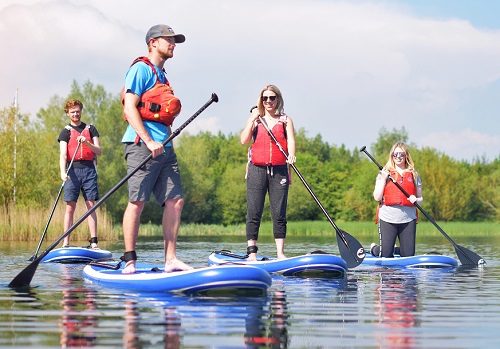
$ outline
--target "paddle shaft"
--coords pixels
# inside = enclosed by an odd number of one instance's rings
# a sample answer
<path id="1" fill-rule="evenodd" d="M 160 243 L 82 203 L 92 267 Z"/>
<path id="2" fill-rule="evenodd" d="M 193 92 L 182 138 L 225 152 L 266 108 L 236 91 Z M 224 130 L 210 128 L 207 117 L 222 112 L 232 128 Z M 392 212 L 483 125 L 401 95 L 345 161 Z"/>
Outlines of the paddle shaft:
<path id="1" fill-rule="evenodd" d="M 72 232 L 89 216 L 99 207 L 133 175 L 152 158 L 152 154 L 149 154 L 138 166 L 131 171 L 113 187 L 84 214 L 64 233 L 55 241 L 39 256 L 10 282 L 9 286 L 14 288 L 21 287 L 25 287 L 29 285 L 33 277 L 37 267 L 41 260 L 68 235 Z M 214 102 L 218 102 L 218 97 L 214 92 L 209 100 L 183 124 L 173 132 L 166 140 L 162 142 L 163 146 L 169 143 L 174 138 L 190 123 L 209 106 Z"/>
<path id="2" fill-rule="evenodd" d="M 473 259 L 477 259 L 476 256 L 482 259 L 481 257 L 461 246 L 456 243 L 437 223 L 416 201 L 414 204 L 427 219 L 431 222 L 456 249 L 460 250 L 461 253 L 457 253 L 461 260 L 462 264 L 470 264 L 477 265 L 477 263 L 468 263 L 470 262 L 474 262 L 471 256 L 468 255 L 469 252 L 475 255 Z M 381 171 L 383 168 L 380 163 L 366 150 L 366 146 L 364 146 L 359 150 L 366 154 L 377 166 Z M 410 197 L 410 194 L 393 178 L 389 174 L 389 178 L 404 195 L 408 198 Z M 463 255 L 466 258 L 462 258 Z"/>
<path id="3" fill-rule="evenodd" d="M 50 214 L 41 237 L 39 241 L 38 245 L 34 253 L 29 260 L 32 261 L 36 258 L 39 251 L 42 243 L 45 237 L 50 223 L 56 208 L 58 202 L 62 192 L 65 182 L 66 181 L 63 181 L 60 186 L 57 196 L 54 203 Z M 66 171 L 66 175 L 67 177 L 71 168 L 77 153 L 82 143 L 78 142 L 77 147 L 73 155 L 69 165 Z"/>
<path id="4" fill-rule="evenodd" d="M 327 211 L 313 191 L 309 185 L 296 166 L 292 162 L 291 166 L 299 178 L 300 179 L 311 196 L 320 208 L 323 213 L 327 219 L 334 228 L 337 234 L 342 240 L 345 245 L 348 246 L 348 243 L 338 227 L 333 220 Z M 260 121 L 268 133 L 279 149 L 288 160 L 288 154 L 283 148 L 261 116 L 258 117 Z"/>

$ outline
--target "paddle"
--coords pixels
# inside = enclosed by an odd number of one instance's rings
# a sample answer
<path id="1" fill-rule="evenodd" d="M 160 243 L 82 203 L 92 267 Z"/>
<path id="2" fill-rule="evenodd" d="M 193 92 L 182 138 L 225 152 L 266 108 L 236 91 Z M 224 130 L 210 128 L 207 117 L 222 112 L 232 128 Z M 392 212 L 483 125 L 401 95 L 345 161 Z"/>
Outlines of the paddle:
<path id="1" fill-rule="evenodd" d="M 62 192 L 65 182 L 66 181 L 63 181 L 60 187 L 56 198 L 47 222 L 37 247 L 33 255 L 30 257 L 29 261 L 33 261 L 36 258 L 39 251 L 42 243 L 45 237 L 50 223 L 56 208 L 57 204 Z M 69 165 L 66 172 L 66 176 L 68 176 L 68 174 L 71 168 L 79 148 L 81 145 L 80 141 L 79 143 L 78 141 L 77 147 L 73 155 Z"/>
<path id="2" fill-rule="evenodd" d="M 304 185 L 307 190 L 335 230 L 336 231 L 338 247 L 342 258 L 346 261 L 348 267 L 353 268 L 361 264 L 365 256 L 365 251 L 361 244 L 352 236 L 338 227 L 322 204 L 298 169 L 294 164 L 289 164 L 293 169 Z M 281 152 L 288 158 L 288 154 L 283 148 L 261 116 L 258 117 L 260 121 Z"/>
<path id="3" fill-rule="evenodd" d="M 474 252 L 464 247 L 457 244 L 436 222 L 416 201 L 414 204 L 427 219 L 439 230 L 448 241 L 452 243 L 455 249 L 457 255 L 460 261 L 464 265 L 471 266 L 475 266 L 482 265 L 486 263 L 484 259 L 480 256 Z M 371 154 L 366 150 L 366 146 L 363 146 L 360 150 L 360 152 L 364 152 L 377 166 L 381 171 L 383 168 Z M 410 195 L 395 179 L 393 179 L 390 175 L 389 178 L 408 199 Z"/>
<path id="4" fill-rule="evenodd" d="M 67 236 L 73 231 L 91 214 L 99 207 L 116 191 L 134 174 L 152 158 L 152 154 L 151 154 L 143 160 L 140 164 L 123 178 L 99 200 L 64 233 L 53 243 L 24 269 L 9 283 L 9 287 L 15 288 L 28 287 L 39 264 L 43 258 Z M 210 105 L 214 102 L 218 102 L 218 97 L 214 92 L 208 102 L 207 102 L 184 123 L 171 134 L 163 143 L 164 146 L 174 138 L 190 123 Z"/>

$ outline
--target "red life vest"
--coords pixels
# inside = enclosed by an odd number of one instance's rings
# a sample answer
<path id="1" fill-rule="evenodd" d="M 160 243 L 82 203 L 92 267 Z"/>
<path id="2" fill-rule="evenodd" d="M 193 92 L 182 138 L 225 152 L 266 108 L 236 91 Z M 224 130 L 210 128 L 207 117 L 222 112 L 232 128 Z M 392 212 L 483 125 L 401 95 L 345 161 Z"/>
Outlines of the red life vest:
<path id="1" fill-rule="evenodd" d="M 383 204 L 389 206 L 394 206 L 398 205 L 405 206 L 414 206 L 397 186 L 389 179 L 386 184 L 383 195 Z M 390 171 L 390 176 L 398 182 L 405 190 L 409 195 L 416 195 L 416 187 L 413 175 L 411 171 L 404 172 L 402 177 L 397 171 Z"/>
<path id="2" fill-rule="evenodd" d="M 78 146 L 77 137 L 81 135 L 85 137 L 90 143 L 94 144 L 90 132 L 90 125 L 86 125 L 86 126 L 80 134 L 76 129 L 68 125 L 64 127 L 70 131 L 70 136 L 69 140 L 67 144 L 67 161 L 69 162 L 72 158 Z M 83 160 L 87 160 L 91 161 L 95 159 L 95 155 L 88 145 L 82 142 L 75 156 L 74 160 L 77 161 Z"/>
<path id="3" fill-rule="evenodd" d="M 258 122 L 256 129 L 253 143 L 250 149 L 250 158 L 252 163 L 257 166 L 280 165 L 285 165 L 287 160 L 286 156 L 282 153 L 267 131 L 264 125 Z M 285 152 L 288 153 L 286 133 L 286 115 L 282 115 L 271 131 L 282 147 Z"/>
<path id="4" fill-rule="evenodd" d="M 151 68 L 156 77 L 156 81 L 154 86 L 142 94 L 137 108 L 143 120 L 154 121 L 162 123 L 168 126 L 171 126 L 175 117 L 181 112 L 181 101 L 174 95 L 173 90 L 168 82 L 164 83 L 161 82 L 155 67 L 147 57 L 139 57 L 134 60 L 131 66 L 138 62 L 143 62 Z M 124 103 L 125 89 L 122 89 L 122 104 Z M 126 120 L 126 116 L 124 113 L 124 117 Z"/>

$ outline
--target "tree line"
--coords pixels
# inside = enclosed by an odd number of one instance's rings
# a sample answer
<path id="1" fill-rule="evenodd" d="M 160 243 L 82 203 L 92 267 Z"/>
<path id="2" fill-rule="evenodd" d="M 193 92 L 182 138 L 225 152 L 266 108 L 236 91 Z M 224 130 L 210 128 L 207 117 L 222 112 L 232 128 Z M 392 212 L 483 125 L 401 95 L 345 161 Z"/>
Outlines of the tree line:
<path id="1" fill-rule="evenodd" d="M 84 103 L 82 121 L 95 125 L 99 132 L 104 154 L 98 158 L 99 185 L 101 196 L 125 176 L 126 171 L 121 138 L 126 125 L 119 96 L 108 93 L 101 85 L 94 85 L 88 81 L 80 85 L 74 81 L 67 97 L 53 96 L 45 108 L 41 108 L 34 119 L 20 113 L 12 106 L 0 109 L 0 138 L 4 150 L 0 154 L 0 203 L 5 207 L 46 207 L 51 205 L 61 184 L 58 166 L 59 151 L 57 138 L 61 130 L 68 122 L 62 106 L 67 98 L 78 98 Z M 247 147 L 240 144 L 239 135 L 204 132 L 192 136 L 187 127 L 174 141 L 181 171 L 186 202 L 183 214 L 183 222 L 227 225 L 245 222 L 246 206 L 245 172 L 247 161 Z M 423 206 L 436 220 L 451 221 L 498 221 L 500 217 L 499 203 L 500 157 L 490 162 L 479 158 L 471 162 L 456 160 L 433 148 L 419 148 L 410 142 L 406 129 L 380 129 L 376 142 L 368 147 L 381 164 L 385 162 L 393 142 L 403 141 L 409 144 L 416 167 L 423 180 Z M 365 221 L 374 219 L 376 204 L 371 195 L 378 168 L 357 149 L 349 150 L 343 145 L 329 145 L 320 135 L 309 136 L 304 128 L 299 128 L 296 135 L 297 151 L 297 167 L 333 218 L 351 221 Z M 289 196 L 288 220 L 313 220 L 324 219 L 323 214 L 293 171 Z M 104 203 L 106 209 L 116 223 L 120 223 L 127 200 L 127 190 L 125 185 Z M 143 222 L 160 223 L 161 209 L 153 202 L 147 204 L 142 217 Z M 265 209 L 265 218 L 269 218 L 269 210 Z"/>

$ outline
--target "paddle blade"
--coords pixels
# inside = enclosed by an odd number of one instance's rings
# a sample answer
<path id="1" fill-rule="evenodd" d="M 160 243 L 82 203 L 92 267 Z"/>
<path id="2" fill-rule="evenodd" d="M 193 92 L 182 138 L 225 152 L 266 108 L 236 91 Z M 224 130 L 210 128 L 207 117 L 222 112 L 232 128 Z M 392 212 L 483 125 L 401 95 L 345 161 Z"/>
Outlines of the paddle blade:
<path id="1" fill-rule="evenodd" d="M 462 265 L 471 266 L 478 266 L 486 264 L 485 260 L 480 256 L 474 252 L 464 247 L 457 244 L 455 244 L 455 250 L 458 257 Z"/>
<path id="2" fill-rule="evenodd" d="M 41 260 L 41 258 L 37 258 L 39 259 L 36 259 L 25 268 L 9 283 L 9 287 L 14 288 L 21 288 L 29 286 L 30 283 L 32 279 Z"/>
<path id="3" fill-rule="evenodd" d="M 348 268 L 353 268 L 361 264 L 365 257 L 365 252 L 363 247 L 358 240 L 343 230 L 339 229 L 337 232 L 337 242 L 341 257 L 346 261 Z"/>

